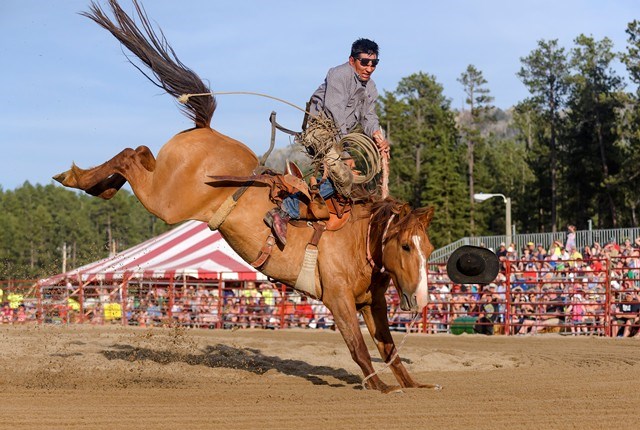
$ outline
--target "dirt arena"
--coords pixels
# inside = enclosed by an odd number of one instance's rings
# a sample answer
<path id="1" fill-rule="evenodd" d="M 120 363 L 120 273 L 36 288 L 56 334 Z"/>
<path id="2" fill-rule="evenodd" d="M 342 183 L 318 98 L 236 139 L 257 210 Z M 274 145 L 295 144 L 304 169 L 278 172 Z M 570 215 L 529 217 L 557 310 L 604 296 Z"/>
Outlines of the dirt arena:
<path id="1" fill-rule="evenodd" d="M 635 417 L 640 403 L 640 341 L 635 339 L 575 338 L 551 334 L 534 337 L 486 337 L 478 335 L 409 335 L 401 354 L 418 381 L 443 384 L 442 392 L 415 389 L 388 395 L 360 390 L 360 374 L 339 334 L 331 331 L 270 331 L 254 330 L 222 331 L 109 327 L 0 326 L 0 428 L 172 428 L 271 428 L 278 429 L 333 428 L 494 428 L 592 428 L 638 429 Z M 394 381 L 388 369 L 381 374 L 386 382 Z"/>

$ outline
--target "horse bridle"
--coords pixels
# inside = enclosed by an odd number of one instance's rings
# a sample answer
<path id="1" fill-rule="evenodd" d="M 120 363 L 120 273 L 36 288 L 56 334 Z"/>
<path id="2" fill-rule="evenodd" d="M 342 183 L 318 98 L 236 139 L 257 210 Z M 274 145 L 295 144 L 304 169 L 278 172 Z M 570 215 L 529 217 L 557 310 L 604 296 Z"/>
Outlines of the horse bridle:
<path id="1" fill-rule="evenodd" d="M 371 229 L 373 214 L 372 214 L 369 220 L 367 235 L 367 241 L 366 245 L 367 251 L 367 259 L 372 268 L 378 267 L 373 259 L 370 248 L 371 244 Z M 386 236 L 390 226 L 396 214 L 392 213 L 387 222 L 382 235 L 381 240 L 381 258 L 384 251 L 384 246 Z M 379 271 L 382 274 L 385 270 L 384 264 L 382 264 Z"/>

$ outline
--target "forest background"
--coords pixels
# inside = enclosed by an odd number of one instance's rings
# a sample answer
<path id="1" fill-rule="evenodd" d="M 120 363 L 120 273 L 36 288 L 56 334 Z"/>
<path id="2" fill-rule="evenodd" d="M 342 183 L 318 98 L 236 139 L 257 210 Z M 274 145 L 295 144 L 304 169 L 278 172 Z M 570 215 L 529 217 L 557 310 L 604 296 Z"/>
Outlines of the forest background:
<path id="1" fill-rule="evenodd" d="M 434 76 L 420 71 L 400 80 L 395 91 L 386 91 L 379 99 L 379 117 L 392 146 L 390 189 L 392 195 L 416 206 L 434 205 L 437 212 L 429 231 L 436 248 L 466 236 L 501 234 L 505 231 L 504 203 L 498 198 L 477 204 L 472 197 L 477 192 L 500 193 L 513 199 L 513 221 L 517 232 L 557 231 L 572 223 L 582 230 L 590 223 L 595 228 L 638 227 L 640 188 L 640 23 L 632 20 L 627 27 L 627 46 L 616 52 L 611 40 L 579 35 L 570 47 L 560 46 L 557 40 L 540 40 L 536 49 L 523 58 L 518 76 L 529 92 L 529 97 L 506 110 L 493 107 L 490 87 L 481 70 L 470 64 L 460 75 L 458 81 L 466 93 L 465 108 L 454 109 Z M 50 184 L 27 184 L 12 190 L 0 189 L 0 279 L 26 279 L 59 273 L 63 268 L 70 269 L 127 248 L 171 228 L 147 212 L 130 192 L 123 190 L 111 201 L 104 201 Z M 299 148 L 289 147 L 273 153 L 270 163 L 277 168 Z M 625 66 L 623 71 L 612 66 L 617 60 Z"/>

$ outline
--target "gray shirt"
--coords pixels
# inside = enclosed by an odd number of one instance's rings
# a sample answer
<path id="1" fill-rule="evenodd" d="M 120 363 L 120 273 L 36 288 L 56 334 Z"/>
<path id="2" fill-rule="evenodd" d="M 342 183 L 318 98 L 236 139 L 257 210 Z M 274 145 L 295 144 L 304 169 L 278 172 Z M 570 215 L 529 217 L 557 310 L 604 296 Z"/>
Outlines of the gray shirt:
<path id="1" fill-rule="evenodd" d="M 380 130 L 379 121 L 375 109 L 375 102 L 379 96 L 375 84 L 371 79 L 366 82 L 361 82 L 353 69 L 348 62 L 329 70 L 324 81 L 311 97 L 310 115 L 314 116 L 323 111 L 333 119 L 343 136 L 353 129 L 356 124 L 360 124 L 363 128 L 366 135 L 371 137 L 375 131 Z"/>

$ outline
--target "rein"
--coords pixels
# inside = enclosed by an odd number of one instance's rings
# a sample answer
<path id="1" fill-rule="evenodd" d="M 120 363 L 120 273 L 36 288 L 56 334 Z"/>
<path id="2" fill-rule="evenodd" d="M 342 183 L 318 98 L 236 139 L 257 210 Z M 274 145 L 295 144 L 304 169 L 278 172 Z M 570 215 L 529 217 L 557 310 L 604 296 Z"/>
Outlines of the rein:
<path id="1" fill-rule="evenodd" d="M 369 221 L 367 235 L 367 241 L 366 245 L 367 253 L 367 259 L 372 268 L 376 268 L 377 266 L 372 256 L 370 246 L 371 248 L 371 230 L 373 214 L 372 214 Z M 387 232 L 396 214 L 392 213 L 387 222 L 381 238 L 381 254 L 384 250 L 384 244 Z M 385 269 L 384 265 L 382 265 L 379 273 L 384 273 Z"/>
<path id="2" fill-rule="evenodd" d="M 369 379 L 383 371 L 387 369 L 399 355 L 401 349 L 413 327 L 415 323 L 421 315 L 418 311 L 414 316 L 409 326 L 400 343 L 396 348 L 396 350 L 389 360 L 379 369 L 370 374 L 364 378 L 361 384 L 364 390 L 367 390 L 366 383 Z"/>

